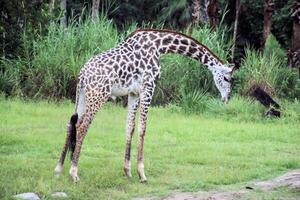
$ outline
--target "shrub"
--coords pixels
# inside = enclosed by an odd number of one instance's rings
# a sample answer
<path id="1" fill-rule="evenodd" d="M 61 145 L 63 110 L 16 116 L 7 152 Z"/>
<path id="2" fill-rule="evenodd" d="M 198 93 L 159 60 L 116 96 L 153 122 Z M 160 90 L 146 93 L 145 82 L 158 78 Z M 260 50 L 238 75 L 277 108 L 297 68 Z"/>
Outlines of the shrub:
<path id="1" fill-rule="evenodd" d="M 226 104 L 225 104 L 219 100 L 215 99 L 211 99 L 209 102 L 208 101 L 206 114 L 211 115 L 228 118 L 228 119 L 232 119 L 248 121 L 261 120 L 264 113 L 266 109 L 256 101 L 253 100 L 248 97 L 237 96 L 233 96 L 230 101 Z"/>
<path id="2" fill-rule="evenodd" d="M 286 52 L 280 48 L 280 46 L 274 37 L 270 36 L 266 43 L 265 49 L 263 54 L 259 52 L 254 50 L 246 49 L 246 54 L 241 64 L 241 67 L 235 74 L 237 80 L 235 84 L 235 90 L 240 94 L 246 95 L 249 89 L 254 85 L 258 85 L 272 95 L 276 95 L 279 97 L 287 97 L 292 98 L 299 97 L 297 90 L 297 82 L 298 76 L 295 71 L 291 70 L 287 67 L 287 59 Z"/>

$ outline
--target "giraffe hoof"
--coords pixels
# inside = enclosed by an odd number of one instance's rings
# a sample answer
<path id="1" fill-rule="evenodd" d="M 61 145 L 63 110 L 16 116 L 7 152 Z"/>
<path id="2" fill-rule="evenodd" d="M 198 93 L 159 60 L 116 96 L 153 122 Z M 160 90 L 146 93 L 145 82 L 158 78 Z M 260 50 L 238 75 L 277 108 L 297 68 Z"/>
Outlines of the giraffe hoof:
<path id="1" fill-rule="evenodd" d="M 76 183 L 80 181 L 79 175 L 78 177 L 77 175 L 73 176 L 71 175 L 72 178 L 74 183 Z"/>
<path id="2" fill-rule="evenodd" d="M 144 173 L 138 173 L 139 177 L 141 183 L 147 183 L 147 179 Z"/>
<path id="3" fill-rule="evenodd" d="M 80 181 L 78 180 L 80 180 L 78 175 L 76 174 L 78 174 L 77 171 L 78 171 L 77 167 L 72 165 L 70 170 L 69 173 L 75 183 L 78 182 Z"/>
<path id="4" fill-rule="evenodd" d="M 57 177 L 59 177 L 61 173 L 63 168 L 61 164 L 57 164 L 57 165 L 54 170 L 54 175 Z"/>
<path id="5" fill-rule="evenodd" d="M 147 183 L 147 178 L 145 177 L 143 178 L 141 178 L 140 181 L 142 183 Z"/>
<path id="6" fill-rule="evenodd" d="M 131 170 L 127 168 L 124 168 L 124 171 L 127 178 L 131 178 L 132 177 Z"/>

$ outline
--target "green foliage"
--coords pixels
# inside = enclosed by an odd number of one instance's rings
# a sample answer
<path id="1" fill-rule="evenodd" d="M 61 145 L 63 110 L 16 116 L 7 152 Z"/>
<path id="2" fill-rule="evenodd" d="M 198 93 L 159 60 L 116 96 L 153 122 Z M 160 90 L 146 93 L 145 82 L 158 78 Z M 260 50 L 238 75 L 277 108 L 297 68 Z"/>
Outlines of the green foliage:
<path id="1" fill-rule="evenodd" d="M 23 56 L 15 59 L 1 59 L 2 71 L 0 77 L 0 90 L 10 95 L 16 95 L 29 97 L 56 98 L 74 98 L 78 71 L 87 60 L 94 55 L 101 53 L 121 42 L 127 35 L 136 29 L 137 25 L 134 23 L 126 28 L 127 29 L 119 34 L 111 20 L 106 19 L 103 15 L 95 22 L 89 19 L 85 20 L 73 21 L 66 29 L 54 23 L 50 23 L 48 34 L 44 36 L 35 37 L 34 39 L 27 37 L 26 32 L 22 36 Z M 209 70 L 198 62 L 192 59 L 179 55 L 166 55 L 161 57 L 161 67 L 162 75 L 154 94 L 153 104 L 158 105 L 167 104 L 171 102 L 176 103 L 183 106 L 186 112 L 190 112 L 201 113 L 206 109 L 208 96 L 219 97 L 219 93 L 215 87 L 213 81 L 212 76 Z M 272 94 L 276 94 L 280 97 L 299 98 L 300 94 L 300 83 L 296 73 L 286 67 L 286 52 L 280 46 L 274 37 L 270 36 L 266 43 L 265 53 L 261 54 L 253 50 L 246 50 L 246 55 L 241 67 L 236 73 L 237 80 L 234 86 L 234 92 L 241 94 L 247 94 L 247 90 L 254 84 L 259 84 Z M 209 48 L 224 61 L 229 57 L 232 41 L 227 35 L 228 29 L 220 25 L 214 32 L 206 25 L 201 27 L 194 27 L 192 36 Z M 202 91 L 206 91 L 206 96 L 201 97 L 203 92 L 199 96 L 197 91 Z M 153 24 L 145 24 L 144 27 L 153 27 Z M 199 98 L 199 102 L 195 103 L 197 98 Z M 186 105 L 192 105 L 191 109 Z"/>
<path id="2" fill-rule="evenodd" d="M 80 21 L 79 22 L 73 21 L 66 29 L 55 23 L 50 24 L 48 34 L 45 36 L 36 37 L 33 41 L 29 40 L 25 33 L 23 37 L 24 56 L 14 60 L 2 59 L 3 73 L 0 78 L 1 84 L 0 89 L 8 94 L 32 97 L 51 97 L 60 98 L 64 97 L 71 98 L 75 96 L 76 81 L 79 70 L 86 61 L 92 56 L 103 52 L 120 42 L 130 33 L 136 29 L 136 24 L 127 27 L 127 30 L 119 34 L 111 21 L 102 16 L 95 22 L 90 20 Z M 187 92 L 202 89 L 213 95 L 217 94 L 210 72 L 203 66 L 190 58 L 178 55 L 167 55 L 162 57 L 161 61 L 162 71 L 162 77 L 157 88 L 153 102 L 156 104 L 165 104 L 171 101 L 178 101 L 181 97 L 181 91 Z M 228 55 L 231 41 L 226 38 L 226 33 L 227 29 L 221 27 L 212 32 L 208 26 L 194 28 L 192 36 L 207 46 L 224 60 Z M 147 26 L 153 26 L 149 24 Z"/>
<path id="3" fill-rule="evenodd" d="M 72 23 L 65 29 L 54 23 L 49 26 L 48 36 L 35 38 L 33 44 L 31 55 L 22 59 L 9 60 L 5 59 L 2 60 L 5 73 L 12 74 L 7 82 L 12 83 L 14 87 L 12 93 L 16 95 L 23 95 L 33 97 L 73 97 L 75 94 L 76 82 L 78 73 L 83 64 L 94 55 L 102 52 L 114 46 L 118 40 L 118 35 L 116 30 L 111 22 L 104 17 L 95 22 L 91 20 L 81 21 Z M 29 46 L 25 46 L 25 51 L 31 48 Z M 27 41 L 25 36 L 24 39 L 24 45 Z"/>
<path id="4" fill-rule="evenodd" d="M 0 25 L 1 41 L 0 45 L 1 53 L 0 52 L 1 57 L 14 58 L 18 57 L 23 56 L 22 35 L 25 31 L 30 42 L 35 37 L 40 34 L 44 34 L 46 32 L 47 28 L 50 23 L 51 18 L 48 12 L 48 4 L 43 0 L 34 0 L 36 1 L 28 0 L 11 0 L 7 1 L 3 0 L 5 1 L 1 1 L 1 16 Z"/>
<path id="5" fill-rule="evenodd" d="M 191 20 L 191 1 L 187 0 L 176 0 L 174 1 L 162 0 L 155 5 L 156 10 L 157 9 L 161 8 L 160 12 L 161 14 L 162 15 L 158 15 L 158 20 L 162 23 L 168 24 L 168 26 L 186 28 L 189 23 Z"/>
<path id="6" fill-rule="evenodd" d="M 265 89 L 269 92 L 275 95 L 275 89 L 276 77 L 278 74 L 278 66 L 280 65 L 280 61 L 275 55 L 271 55 L 271 57 L 267 57 L 254 50 L 247 49 L 245 58 L 242 62 L 241 67 L 235 74 L 238 80 L 236 86 L 238 93 L 243 94 L 247 94 L 248 90 L 254 85 L 259 85 Z"/>
<path id="7" fill-rule="evenodd" d="M 274 55 L 280 59 L 281 63 L 284 65 L 286 65 L 287 61 L 287 53 L 285 49 L 283 49 L 275 37 L 271 34 L 267 38 L 265 46 L 264 53 L 265 56 L 270 57 L 273 55 Z"/>
<path id="8" fill-rule="evenodd" d="M 290 15 L 292 6 L 295 1 L 293 0 L 288 0 L 284 1 L 280 0 L 275 0 L 275 9 L 274 13 L 272 17 L 272 32 L 283 46 L 283 47 L 287 48 L 290 46 L 292 31 L 292 19 Z"/>
<path id="9" fill-rule="evenodd" d="M 270 36 L 266 43 L 265 49 L 263 54 L 254 50 L 246 49 L 246 53 L 245 58 L 242 62 L 241 67 L 235 74 L 237 81 L 235 85 L 235 89 L 238 93 L 246 95 L 249 89 L 254 85 L 258 85 L 267 90 L 270 94 L 279 96 L 280 97 L 299 98 L 299 94 L 297 90 L 298 78 L 296 71 L 290 70 L 287 66 L 286 52 L 280 48 L 280 46 L 274 37 Z"/>
<path id="10" fill-rule="evenodd" d="M 180 105 L 185 112 L 188 113 L 202 113 L 205 111 L 207 102 L 209 98 L 208 97 L 205 91 L 198 91 L 196 90 L 192 92 L 188 91 L 183 91 L 182 94 L 181 101 Z"/>
<path id="11" fill-rule="evenodd" d="M 219 115 L 217 116 L 232 120 L 241 121 L 250 121 L 254 122 L 255 121 L 259 122 L 260 121 L 265 120 L 264 113 L 266 112 L 266 108 L 262 106 L 259 102 L 253 100 L 248 97 L 237 96 L 233 96 L 230 101 L 226 104 L 218 100 L 214 99 L 211 100 L 207 106 L 207 109 L 206 114 L 210 116 Z M 236 116 L 240 116 L 237 119 Z"/>

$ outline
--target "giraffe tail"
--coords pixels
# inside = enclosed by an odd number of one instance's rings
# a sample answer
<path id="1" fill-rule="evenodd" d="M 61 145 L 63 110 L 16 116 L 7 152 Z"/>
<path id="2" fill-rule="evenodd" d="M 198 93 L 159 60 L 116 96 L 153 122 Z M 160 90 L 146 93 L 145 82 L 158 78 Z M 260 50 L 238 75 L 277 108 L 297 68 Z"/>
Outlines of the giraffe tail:
<path id="1" fill-rule="evenodd" d="M 73 154 L 75 150 L 76 142 L 76 137 L 77 133 L 76 129 L 76 125 L 78 121 L 82 116 L 85 110 L 85 99 L 84 90 L 82 86 L 82 81 L 79 80 L 78 85 L 77 83 L 76 99 L 75 112 L 71 117 L 70 122 L 68 126 L 68 130 L 69 138 L 68 148 L 70 152 L 71 159 L 72 161 Z"/>
<path id="2" fill-rule="evenodd" d="M 71 154 L 70 155 L 71 161 L 72 159 L 75 148 L 76 142 L 76 124 L 78 120 L 78 114 L 76 113 L 71 116 L 70 122 L 68 126 L 69 140 L 68 147 Z"/>

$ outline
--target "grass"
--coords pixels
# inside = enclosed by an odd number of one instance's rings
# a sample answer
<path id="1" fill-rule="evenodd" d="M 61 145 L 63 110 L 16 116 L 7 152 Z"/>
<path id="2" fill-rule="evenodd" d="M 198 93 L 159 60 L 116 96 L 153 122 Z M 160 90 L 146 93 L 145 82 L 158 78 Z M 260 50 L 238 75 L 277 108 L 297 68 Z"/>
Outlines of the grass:
<path id="1" fill-rule="evenodd" d="M 259 112 L 251 111 L 248 117 L 242 113 L 238 113 L 232 104 L 235 102 L 239 107 L 245 107 L 240 98 L 234 97 L 233 102 L 221 110 L 221 116 L 212 108 L 203 114 L 195 115 L 188 115 L 181 112 L 174 112 L 177 106 L 171 106 L 164 108 L 154 107 L 150 109 L 145 145 L 145 168 L 148 179 L 148 184 L 140 184 L 136 171 L 136 132 L 133 144 L 132 153 L 133 177 L 130 181 L 123 176 L 123 161 L 125 142 L 125 131 L 126 109 L 109 103 L 99 112 L 86 137 L 83 147 L 79 165 L 79 174 L 81 181 L 77 184 L 73 183 L 68 174 L 70 163 L 68 159 L 61 177 L 57 178 L 52 175 L 65 139 L 66 123 L 73 111 L 74 105 L 68 101 L 57 103 L 42 101 L 24 101 L 17 99 L 0 99 L 0 199 L 10 199 L 12 195 L 24 192 L 35 192 L 45 199 L 51 199 L 50 194 L 56 191 L 63 191 L 68 193 L 70 199 L 129 199 L 133 197 L 167 195 L 174 190 L 187 191 L 193 191 L 213 189 L 223 186 L 274 177 L 286 171 L 300 167 L 300 135 L 299 102 L 282 104 L 287 108 L 282 119 L 264 119 Z M 258 104 L 253 104 L 257 111 L 261 110 Z M 208 105 L 221 106 L 214 101 Z M 253 118 L 256 113 L 259 117 Z"/>

